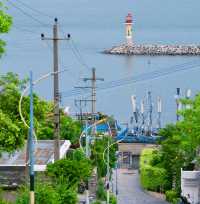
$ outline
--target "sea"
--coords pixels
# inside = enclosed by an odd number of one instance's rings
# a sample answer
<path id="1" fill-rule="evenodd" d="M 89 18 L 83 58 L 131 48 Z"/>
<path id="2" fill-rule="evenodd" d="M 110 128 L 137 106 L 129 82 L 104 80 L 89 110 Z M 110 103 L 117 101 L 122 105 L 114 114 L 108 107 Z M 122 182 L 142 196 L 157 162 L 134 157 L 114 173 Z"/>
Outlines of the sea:
<path id="1" fill-rule="evenodd" d="M 22 0 L 10 1 L 6 3 L 8 13 L 13 16 L 13 25 L 11 31 L 7 34 L 1 36 L 7 43 L 6 52 L 0 60 L 0 75 L 5 74 L 7 72 L 14 72 L 18 74 L 20 78 L 28 77 L 31 69 L 35 80 L 41 76 L 53 70 L 53 58 L 52 41 L 48 40 L 42 41 L 40 37 L 42 32 L 48 38 L 52 38 L 52 27 L 54 23 L 54 18 L 58 18 L 59 30 L 59 38 L 66 38 L 67 34 L 71 34 L 71 40 L 63 40 L 59 41 L 59 69 L 64 71 L 60 75 L 60 79 L 61 107 L 70 107 L 70 114 L 74 116 L 80 109 L 79 104 L 74 103 L 74 99 L 90 99 L 90 94 L 82 91 L 80 96 L 75 94 L 79 91 L 73 87 L 86 86 L 91 86 L 83 81 L 85 77 L 90 78 L 92 74 L 91 69 L 96 67 L 96 76 L 105 79 L 97 82 L 97 96 L 96 107 L 97 111 L 110 115 L 116 118 L 119 123 L 129 123 L 132 115 L 131 95 L 137 96 L 137 104 L 139 108 L 141 100 L 146 99 L 148 90 L 152 92 L 152 97 L 154 112 L 154 124 L 156 125 L 157 118 L 156 109 L 156 100 L 159 95 L 162 99 L 162 126 L 176 121 L 176 105 L 175 96 L 177 87 L 181 88 L 183 98 L 187 89 L 191 89 L 193 98 L 200 90 L 200 58 L 197 56 L 129 56 L 107 55 L 102 53 L 103 50 L 119 44 L 125 43 L 125 27 L 124 22 L 127 14 L 132 12 L 133 20 L 133 41 L 137 44 L 200 44 L 200 15 L 199 11 L 200 5 L 200 0 L 169 0 L 165 1 L 161 0 L 100 0 L 102 1 L 92 0 Z M 53 81 L 51 76 L 36 85 L 34 89 L 41 97 L 51 101 L 53 97 Z M 158 77 L 150 77 L 144 80 L 125 82 L 130 77 L 141 77 L 146 74 L 166 69 L 170 70 L 175 67 L 186 67 L 186 69 Z M 113 86 L 98 90 L 102 83 L 107 83 L 112 81 Z M 90 102 L 82 106 L 84 112 L 92 111 Z M 188 64 L 194 64 L 193 69 L 187 69 Z M 118 80 L 120 80 L 120 86 L 115 85 Z M 70 93 L 76 93 L 72 96 Z M 146 105 L 146 111 L 149 109 Z"/>

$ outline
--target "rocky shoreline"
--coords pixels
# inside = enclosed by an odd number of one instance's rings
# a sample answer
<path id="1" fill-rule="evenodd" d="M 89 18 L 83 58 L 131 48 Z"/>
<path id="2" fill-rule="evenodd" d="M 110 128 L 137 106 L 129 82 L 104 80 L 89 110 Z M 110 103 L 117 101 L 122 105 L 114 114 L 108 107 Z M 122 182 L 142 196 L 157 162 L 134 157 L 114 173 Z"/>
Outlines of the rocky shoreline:
<path id="1" fill-rule="evenodd" d="M 200 55 L 200 44 L 198 45 L 137 45 L 133 44 L 133 45 L 122 44 L 122 45 L 111 47 L 113 48 L 105 50 L 102 52 L 106 54 L 125 55 Z"/>

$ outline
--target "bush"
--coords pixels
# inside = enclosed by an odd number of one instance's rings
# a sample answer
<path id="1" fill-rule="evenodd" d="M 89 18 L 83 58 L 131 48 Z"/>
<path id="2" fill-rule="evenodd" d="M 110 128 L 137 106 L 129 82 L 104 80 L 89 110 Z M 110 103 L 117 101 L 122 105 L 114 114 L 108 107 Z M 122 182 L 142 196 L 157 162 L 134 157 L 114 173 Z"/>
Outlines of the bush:
<path id="1" fill-rule="evenodd" d="M 36 186 L 35 194 L 36 204 L 59 204 L 59 194 L 54 190 L 52 186 L 48 185 L 46 185 L 40 184 Z M 29 191 L 27 187 L 23 187 L 20 190 L 18 198 L 17 196 L 16 204 L 25 204 L 29 203 Z"/>
<path id="2" fill-rule="evenodd" d="M 173 190 L 170 190 L 165 192 L 166 198 L 166 200 L 170 202 L 171 203 L 175 203 L 178 197 L 178 196 L 177 192 Z"/>
<path id="3" fill-rule="evenodd" d="M 110 197 L 110 204 L 117 204 L 117 200 L 115 196 L 112 194 Z"/>
<path id="4" fill-rule="evenodd" d="M 101 201 L 96 201 L 91 204 L 101 204 Z"/>
<path id="5" fill-rule="evenodd" d="M 104 188 L 104 182 L 100 179 L 98 182 L 97 190 L 96 195 L 97 193 L 97 197 L 98 199 L 103 201 L 106 200 L 106 192 Z"/>
<path id="6" fill-rule="evenodd" d="M 85 181 L 89 178 L 92 172 L 92 167 L 91 162 L 87 159 L 85 158 L 81 160 L 73 160 L 66 158 L 68 159 L 63 159 L 59 160 L 52 164 L 48 164 L 47 169 L 47 175 L 51 177 L 54 181 L 56 183 L 60 183 L 68 185 L 70 185 L 70 187 L 72 187 L 79 184 L 80 182 Z"/>
<path id="7" fill-rule="evenodd" d="M 77 202 L 77 194 L 75 190 L 71 188 L 69 188 L 65 185 L 58 185 L 56 189 L 59 196 L 59 204 L 76 204 Z"/>
<path id="8" fill-rule="evenodd" d="M 153 149 L 144 149 L 141 155 L 140 162 L 140 179 L 142 187 L 148 190 L 157 191 L 161 191 L 161 189 L 165 189 L 168 184 L 167 178 L 166 175 L 166 170 L 163 168 L 155 166 L 151 166 L 151 162 L 154 161 L 155 161 L 154 158 L 155 156 L 157 160 L 157 155 L 155 150 Z"/>

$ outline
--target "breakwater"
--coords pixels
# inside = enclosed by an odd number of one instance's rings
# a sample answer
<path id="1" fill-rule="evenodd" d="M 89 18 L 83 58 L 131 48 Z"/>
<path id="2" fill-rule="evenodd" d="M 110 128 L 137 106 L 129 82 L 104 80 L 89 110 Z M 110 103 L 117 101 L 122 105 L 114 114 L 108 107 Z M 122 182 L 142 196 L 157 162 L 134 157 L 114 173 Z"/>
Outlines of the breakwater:
<path id="1" fill-rule="evenodd" d="M 135 45 L 137 44 L 130 45 L 126 44 L 122 44 L 122 45 L 112 47 L 111 49 L 104 50 L 103 53 L 107 54 L 126 55 L 175 55 L 200 55 L 200 44 L 198 45 Z"/>

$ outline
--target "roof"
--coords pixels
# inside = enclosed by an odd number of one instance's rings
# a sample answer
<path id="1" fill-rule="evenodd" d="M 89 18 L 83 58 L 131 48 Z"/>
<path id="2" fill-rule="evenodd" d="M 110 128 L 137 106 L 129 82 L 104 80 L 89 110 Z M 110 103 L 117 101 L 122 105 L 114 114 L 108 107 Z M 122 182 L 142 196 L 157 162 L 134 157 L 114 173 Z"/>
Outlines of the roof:
<path id="1" fill-rule="evenodd" d="M 35 144 L 35 165 L 34 167 L 35 171 L 43 171 L 46 169 L 46 165 L 49 163 L 55 162 L 54 161 L 54 140 L 38 140 Z M 0 158 L 0 167 L 11 166 L 25 166 L 26 162 L 26 143 L 23 148 L 21 150 L 17 151 L 12 154 L 6 153 L 2 153 L 1 157 Z M 69 149 L 69 148 L 71 144 L 69 140 L 61 140 L 60 143 L 60 158 L 63 158 Z"/>

